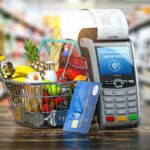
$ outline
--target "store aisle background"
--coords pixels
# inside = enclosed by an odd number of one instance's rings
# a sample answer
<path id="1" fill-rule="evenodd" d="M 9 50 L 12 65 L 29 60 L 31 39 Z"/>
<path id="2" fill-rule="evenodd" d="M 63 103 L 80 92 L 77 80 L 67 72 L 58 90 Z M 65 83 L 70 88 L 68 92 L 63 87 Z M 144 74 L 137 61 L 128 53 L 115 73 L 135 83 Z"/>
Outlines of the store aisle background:
<path id="1" fill-rule="evenodd" d="M 134 43 L 139 77 L 140 89 L 140 93 L 142 108 L 148 110 L 150 101 L 150 53 L 150 1 L 148 0 L 54 0 L 5 0 L 0 0 L 0 53 L 5 53 L 9 59 L 16 63 L 14 65 L 28 63 L 23 50 L 24 39 L 30 38 L 31 39 L 38 43 L 41 39 L 46 37 L 51 38 L 63 38 L 64 36 L 62 32 L 64 25 L 64 23 L 62 28 L 62 18 L 67 15 L 71 16 L 75 12 L 84 8 L 118 8 L 124 12 L 127 17 L 129 25 L 130 31 L 130 36 Z M 66 25 L 66 27 L 69 31 L 73 31 L 73 27 L 68 26 L 70 19 L 69 19 Z M 0 97 L 2 96 L 3 90 L 2 86 L 0 84 Z M 0 104 L 6 104 L 6 101 L 0 101 Z M 41 57 L 45 57 L 45 52 L 43 52 Z"/>

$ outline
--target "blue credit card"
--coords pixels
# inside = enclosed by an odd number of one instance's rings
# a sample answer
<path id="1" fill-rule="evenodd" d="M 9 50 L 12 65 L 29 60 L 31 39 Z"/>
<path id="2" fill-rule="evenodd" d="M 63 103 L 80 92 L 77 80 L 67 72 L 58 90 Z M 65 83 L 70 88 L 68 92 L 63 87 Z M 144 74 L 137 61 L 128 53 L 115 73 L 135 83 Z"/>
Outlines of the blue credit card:
<path id="1" fill-rule="evenodd" d="M 97 82 L 93 82 L 79 81 L 81 82 L 77 82 L 76 87 L 73 94 L 69 109 L 67 115 L 64 125 L 63 130 L 65 131 L 79 133 L 88 133 L 92 119 L 96 105 L 98 99 L 100 94 L 100 90 L 101 84 Z"/>

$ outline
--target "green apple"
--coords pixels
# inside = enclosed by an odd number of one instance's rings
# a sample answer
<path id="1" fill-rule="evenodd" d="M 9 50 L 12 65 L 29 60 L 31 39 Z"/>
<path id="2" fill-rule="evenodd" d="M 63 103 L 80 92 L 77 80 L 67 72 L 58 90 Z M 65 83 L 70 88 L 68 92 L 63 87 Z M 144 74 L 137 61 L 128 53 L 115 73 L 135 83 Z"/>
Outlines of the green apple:
<path id="1" fill-rule="evenodd" d="M 47 83 L 47 84 L 44 84 L 44 88 L 45 90 L 48 90 L 50 86 L 50 80 L 44 80 L 45 83 Z M 49 84 L 48 84 L 49 83 Z"/>
<path id="2" fill-rule="evenodd" d="M 48 91 L 49 94 L 53 96 L 56 96 L 61 94 L 61 90 L 62 90 L 60 85 L 54 84 L 49 84 L 51 85 L 47 85 L 49 86 Z"/>

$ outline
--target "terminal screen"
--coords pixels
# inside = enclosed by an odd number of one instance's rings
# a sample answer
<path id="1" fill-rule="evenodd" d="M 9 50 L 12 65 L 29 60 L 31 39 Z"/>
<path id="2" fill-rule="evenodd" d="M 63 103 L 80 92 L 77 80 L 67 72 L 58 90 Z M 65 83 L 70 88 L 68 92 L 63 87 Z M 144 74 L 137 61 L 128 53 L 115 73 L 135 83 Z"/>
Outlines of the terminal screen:
<path id="1" fill-rule="evenodd" d="M 97 51 L 98 61 L 100 69 L 100 74 L 103 75 L 131 75 L 132 73 L 132 64 L 130 51 L 129 47 L 97 47 Z"/>

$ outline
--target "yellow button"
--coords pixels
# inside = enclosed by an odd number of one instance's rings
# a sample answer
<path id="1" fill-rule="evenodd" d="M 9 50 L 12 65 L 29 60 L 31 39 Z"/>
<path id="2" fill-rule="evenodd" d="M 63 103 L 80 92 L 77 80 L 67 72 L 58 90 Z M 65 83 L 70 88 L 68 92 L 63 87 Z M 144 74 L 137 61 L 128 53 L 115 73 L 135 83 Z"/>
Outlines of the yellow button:
<path id="1" fill-rule="evenodd" d="M 125 116 L 118 116 L 117 119 L 118 122 L 125 122 L 127 119 L 127 117 Z"/>

